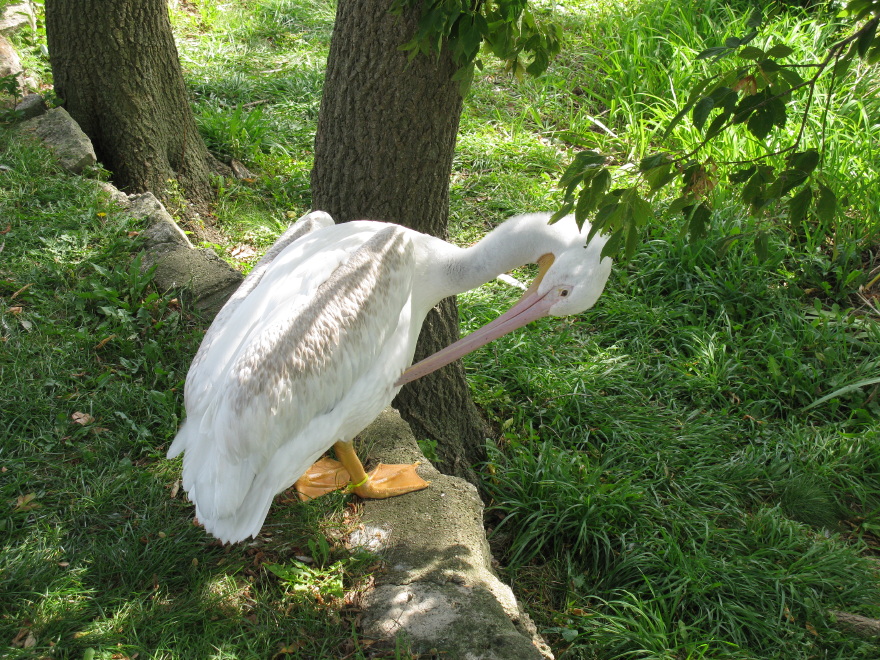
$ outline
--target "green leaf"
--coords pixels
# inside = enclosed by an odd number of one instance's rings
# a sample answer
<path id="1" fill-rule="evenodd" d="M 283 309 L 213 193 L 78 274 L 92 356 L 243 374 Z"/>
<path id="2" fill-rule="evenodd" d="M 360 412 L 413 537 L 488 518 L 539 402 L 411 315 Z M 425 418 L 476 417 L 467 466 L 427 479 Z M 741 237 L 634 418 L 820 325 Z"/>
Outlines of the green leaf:
<path id="1" fill-rule="evenodd" d="M 756 166 L 752 165 L 753 166 L 731 173 L 728 178 L 730 182 L 736 184 L 743 183 L 749 179 L 756 171 Z"/>
<path id="2" fill-rule="evenodd" d="M 582 182 L 585 177 L 590 170 L 598 167 L 603 164 L 605 160 L 605 156 L 593 150 L 588 150 L 577 153 L 574 159 L 566 169 L 559 181 L 559 187 L 566 189 L 565 198 L 568 199 L 572 194 L 575 187 Z"/>
<path id="3" fill-rule="evenodd" d="M 635 226 L 644 226 L 654 217 L 653 209 L 650 203 L 638 195 L 638 188 L 633 188 L 633 194 L 629 202 L 631 209 L 631 218 Z"/>
<path id="4" fill-rule="evenodd" d="M 773 124 L 780 128 L 784 128 L 787 118 L 787 108 L 785 103 L 778 98 L 771 98 L 768 102 L 769 110 L 773 116 Z"/>
<path id="5" fill-rule="evenodd" d="M 755 253 L 760 261 L 766 261 L 769 256 L 769 238 L 766 232 L 760 231 L 755 234 L 754 243 Z"/>
<path id="6" fill-rule="evenodd" d="M 825 222 L 830 222 L 835 216 L 837 209 L 837 199 L 835 193 L 829 188 L 822 184 L 818 184 L 819 192 L 815 210 L 818 217 Z"/>
<path id="7" fill-rule="evenodd" d="M 798 169 L 789 169 L 782 172 L 777 180 L 768 191 L 768 197 L 772 197 L 776 198 L 781 197 L 803 183 L 808 178 L 808 174 L 802 170 Z"/>
<path id="8" fill-rule="evenodd" d="M 734 119 L 735 124 L 746 122 L 755 110 L 755 108 L 764 102 L 765 93 L 742 97 L 736 108 Z"/>
<path id="9" fill-rule="evenodd" d="M 791 225 L 799 224 L 805 219 L 811 202 L 813 193 L 810 186 L 805 186 L 802 190 L 792 197 L 788 204 L 789 212 L 789 221 Z"/>
<path id="10" fill-rule="evenodd" d="M 706 59 L 710 57 L 723 55 L 723 54 L 727 53 L 730 49 L 726 47 L 711 47 L 700 52 L 697 56 L 696 60 Z"/>
<path id="11" fill-rule="evenodd" d="M 736 106 L 738 95 L 729 87 L 725 86 L 721 86 L 712 91 L 713 92 L 709 95 L 713 100 L 716 107 L 723 107 L 726 112 L 733 112 Z"/>
<path id="12" fill-rule="evenodd" d="M 708 96 L 703 98 L 694 106 L 692 120 L 697 129 L 701 129 L 711 111 L 715 104 L 714 100 Z"/>
<path id="13" fill-rule="evenodd" d="M 876 31 L 877 31 L 878 19 L 874 19 L 863 28 L 864 32 L 860 35 L 857 41 L 857 51 L 860 58 L 864 58 L 874 38 Z"/>
<path id="14" fill-rule="evenodd" d="M 867 55 L 866 59 L 866 63 L 870 65 L 874 65 L 880 58 L 880 37 L 875 37 L 873 44 Z"/>
<path id="15" fill-rule="evenodd" d="M 785 67 L 781 67 L 779 74 L 791 87 L 795 87 L 804 83 L 803 79 L 796 70 Z"/>
<path id="16" fill-rule="evenodd" d="M 725 46 L 728 48 L 738 48 L 742 42 L 740 38 L 734 37 L 728 37 L 725 41 Z"/>
<path id="17" fill-rule="evenodd" d="M 688 99 L 684 106 L 670 121 L 664 133 L 664 138 L 669 136 L 674 128 L 691 109 L 706 88 L 711 85 L 713 81 L 717 80 L 719 76 L 717 74 L 699 81 L 691 90 Z"/>
<path id="18" fill-rule="evenodd" d="M 668 162 L 665 165 L 653 168 L 644 175 L 645 180 L 647 181 L 652 192 L 658 190 L 666 185 L 676 177 L 677 173 L 673 168 L 672 163 Z"/>
<path id="19" fill-rule="evenodd" d="M 619 202 L 614 201 L 601 207 L 596 214 L 592 223 L 591 234 L 593 234 L 599 229 L 604 228 L 609 219 L 616 210 L 620 206 Z"/>
<path id="20" fill-rule="evenodd" d="M 577 203 L 575 207 L 575 219 L 579 227 L 582 227 L 589 213 L 595 209 L 601 199 L 601 195 L 597 195 L 591 186 L 582 189 L 579 194 Z"/>
<path id="21" fill-rule="evenodd" d="M 611 183 L 611 176 L 610 172 L 607 168 L 603 168 L 592 179 L 591 187 L 596 195 L 603 195 L 607 191 Z"/>
<path id="22" fill-rule="evenodd" d="M 752 46 L 748 46 L 741 49 L 738 54 L 739 58 L 756 60 L 758 59 L 765 58 L 767 55 L 763 50 L 757 47 Z"/>
<path id="23" fill-rule="evenodd" d="M 767 50 L 767 56 L 773 58 L 783 58 L 791 55 L 795 50 L 783 44 L 777 44 L 772 47 L 768 52 Z"/>
<path id="24" fill-rule="evenodd" d="M 837 59 L 833 68 L 833 76 L 836 78 L 842 78 L 846 73 L 851 63 L 853 56 L 853 50 L 851 49 L 848 53 Z"/>
<path id="25" fill-rule="evenodd" d="M 569 214 L 572 210 L 574 205 L 570 202 L 565 204 L 550 217 L 549 224 L 553 224 L 557 222 L 561 219 Z"/>
<path id="26" fill-rule="evenodd" d="M 765 73 L 775 72 L 780 70 L 780 66 L 775 60 L 771 59 L 764 59 L 758 63 L 759 68 Z"/>
<path id="27" fill-rule="evenodd" d="M 740 45 L 744 45 L 749 43 L 753 40 L 758 36 L 758 30 L 752 30 L 740 39 Z"/>
<path id="28" fill-rule="evenodd" d="M 603 257 L 616 255 L 619 250 L 620 245 L 623 235 L 624 229 L 619 229 L 611 235 L 601 252 L 601 256 Z"/>
<path id="29" fill-rule="evenodd" d="M 666 212 L 670 215 L 674 215 L 682 212 L 685 207 L 689 205 L 693 201 L 686 197 L 682 196 L 677 198 L 671 202 Z"/>
<path id="30" fill-rule="evenodd" d="M 750 15 L 746 23 L 746 27 L 756 28 L 760 26 L 762 22 L 763 18 L 762 13 L 760 9 L 754 9 Z"/>
<path id="31" fill-rule="evenodd" d="M 762 106 L 754 111 L 749 118 L 747 124 L 748 129 L 758 140 L 763 140 L 768 136 L 772 129 L 774 124 L 774 115 L 772 109 L 766 106 Z"/>
<path id="32" fill-rule="evenodd" d="M 666 153 L 659 153 L 643 158 L 639 164 L 639 169 L 641 172 L 645 172 L 668 162 L 669 158 Z"/>
<path id="33" fill-rule="evenodd" d="M 534 60 L 526 68 L 526 72 L 536 77 L 544 72 L 549 67 L 550 56 L 548 52 L 544 50 L 539 50 L 535 52 Z"/>
<path id="34" fill-rule="evenodd" d="M 625 255 L 627 259 L 631 258 L 634 254 L 638 245 L 639 233 L 635 225 L 631 225 L 627 231 L 625 249 Z"/>
<path id="35" fill-rule="evenodd" d="M 741 192 L 741 197 L 744 203 L 748 204 L 752 207 L 753 211 L 764 204 L 764 191 L 766 182 L 762 172 L 759 169 L 745 184 Z"/>
<path id="36" fill-rule="evenodd" d="M 707 233 L 706 229 L 711 217 L 711 210 L 702 202 L 692 207 L 688 220 L 688 231 L 691 239 L 704 238 Z"/>
<path id="37" fill-rule="evenodd" d="M 819 152 L 815 149 L 809 149 L 805 151 L 792 154 L 787 160 L 791 166 L 808 174 L 812 173 L 818 165 L 820 158 Z"/>
<path id="38" fill-rule="evenodd" d="M 710 139 L 716 135 L 722 130 L 732 113 L 724 112 L 715 117 L 713 121 L 710 124 L 705 135 L 706 139 Z"/>

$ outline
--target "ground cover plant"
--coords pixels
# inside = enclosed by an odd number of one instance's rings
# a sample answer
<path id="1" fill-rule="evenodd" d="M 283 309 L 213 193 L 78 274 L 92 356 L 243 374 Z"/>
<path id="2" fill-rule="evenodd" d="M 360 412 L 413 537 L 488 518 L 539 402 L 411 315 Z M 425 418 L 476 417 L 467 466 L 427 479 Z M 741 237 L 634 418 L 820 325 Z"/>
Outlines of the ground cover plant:
<path id="1" fill-rule="evenodd" d="M 876 555 L 880 530 L 880 348 L 875 277 L 880 206 L 877 201 L 877 72 L 858 67 L 832 100 L 827 182 L 850 197 L 846 220 L 788 229 L 773 208 L 761 220 L 770 256 L 759 260 L 747 239 L 755 231 L 735 191 L 719 184 L 706 238 L 686 243 L 673 219 L 649 228 L 633 261 L 617 265 L 601 302 L 583 319 L 548 320 L 487 347 L 466 360 L 474 395 L 497 429 L 483 473 L 491 539 L 505 574 L 561 658 L 876 658 L 880 649 L 835 627 L 832 610 L 880 616 Z M 9 657 L 369 657 L 369 644 L 355 635 L 346 611 L 374 560 L 349 554 L 334 541 L 352 516 L 343 496 L 275 507 L 258 545 L 222 549 L 191 524 L 191 509 L 178 491 L 179 466 L 163 457 L 180 421 L 182 380 L 205 326 L 184 304 L 154 289 L 133 258 L 138 227 L 85 181 L 60 175 L 47 159 L 4 132 L 0 200 L 0 375 L 3 417 L 0 438 L 0 643 Z M 490 60 L 474 79 L 462 124 L 452 181 L 452 239 L 465 245 L 514 212 L 554 209 L 562 199 L 555 185 L 575 149 L 597 148 L 623 166 L 647 155 L 686 90 L 694 55 L 738 29 L 752 2 L 566 2 L 539 7 L 564 26 L 563 51 L 541 79 L 517 81 Z M 245 271 L 288 222 L 309 207 L 308 171 L 334 5 L 318 0 L 201 0 L 172 4 L 171 12 L 200 128 L 214 154 L 242 161 L 258 175 L 252 180 L 219 182 L 216 249 Z M 767 36 L 814 55 L 834 35 L 834 15 L 810 25 L 792 8 L 767 27 Z M 460 298 L 464 332 L 483 324 L 509 305 L 517 291 L 496 282 Z M 718 159 L 753 148 L 743 137 L 718 144 Z M 698 138 L 684 121 L 674 137 L 684 143 Z"/>

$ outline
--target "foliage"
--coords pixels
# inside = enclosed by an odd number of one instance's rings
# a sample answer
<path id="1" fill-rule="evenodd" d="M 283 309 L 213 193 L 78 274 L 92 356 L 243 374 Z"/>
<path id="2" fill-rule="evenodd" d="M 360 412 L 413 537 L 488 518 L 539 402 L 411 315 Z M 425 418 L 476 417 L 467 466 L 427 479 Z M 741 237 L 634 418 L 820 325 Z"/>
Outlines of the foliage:
<path id="1" fill-rule="evenodd" d="M 762 47 L 755 45 L 764 16 L 756 8 L 747 20 L 745 34 L 725 38 L 724 45 L 703 49 L 695 59 L 712 61 L 720 69 L 692 84 L 686 102 L 666 124 L 660 140 L 667 140 L 686 115 L 701 137 L 696 145 L 679 154 L 663 151 L 642 158 L 637 166 L 641 175 L 622 187 L 612 188 L 612 173 L 606 156 L 592 149 L 577 154 L 559 182 L 564 191 L 563 205 L 554 218 L 573 212 L 580 224 L 592 215 L 591 236 L 598 232 L 611 234 L 603 252 L 609 256 L 620 253 L 632 258 L 638 244 L 640 232 L 655 213 L 652 204 L 667 186 L 678 184 L 680 193 L 665 209 L 666 216 L 684 215 L 684 229 L 692 239 L 704 237 L 712 215 L 711 193 L 719 181 L 719 169 L 727 171 L 730 184 L 741 186 L 740 198 L 754 217 L 764 216 L 775 203 L 785 200 L 787 229 L 797 235 L 811 215 L 822 236 L 830 233 L 827 228 L 849 205 L 822 177 L 822 147 L 802 147 L 820 77 L 831 75 L 818 134 L 819 143 L 825 144 L 831 91 L 857 58 L 871 65 L 880 59 L 879 4 L 865 0 L 855 0 L 847 6 L 853 22 L 874 15 L 848 35 L 830 45 L 820 63 L 804 64 L 789 59 L 796 50 L 778 40 Z M 752 135 L 757 145 L 764 146 L 772 132 L 785 130 L 792 112 L 801 116 L 796 129 L 783 135 L 786 146 L 756 154 L 738 154 L 722 162 L 712 156 L 700 161 L 693 158 L 721 133 L 742 126 Z M 754 246 L 761 258 L 767 258 L 767 232 L 754 231 Z M 798 71 L 803 68 L 813 69 L 813 75 L 805 79 Z M 807 99 L 795 101 L 798 91 L 805 92 Z M 780 12 L 778 5 L 768 17 Z"/>
<path id="2" fill-rule="evenodd" d="M 562 35 L 559 26 L 551 22 L 542 22 L 526 0 L 479 0 L 473 3 L 466 3 L 459 0 L 427 0 L 421 3 L 410 0 L 395 0 L 391 9 L 392 13 L 400 14 L 406 9 L 418 9 L 420 13 L 418 27 L 412 39 L 400 47 L 412 56 L 437 56 L 445 46 L 459 69 L 452 78 L 459 81 L 462 94 L 466 94 L 473 81 L 475 69 L 482 69 L 481 50 L 504 61 L 512 74 L 521 78 L 524 72 L 537 77 L 546 70 L 552 57 L 559 52 Z M 524 57 L 532 58 L 528 65 L 521 62 Z"/>
<path id="3" fill-rule="evenodd" d="M 0 77 L 0 100 L 4 101 L 3 105 L 0 109 L 0 123 L 11 123 L 20 120 L 23 116 L 23 112 L 14 108 L 21 97 L 21 89 L 18 75 L 12 74 L 6 76 Z M 11 107 L 6 107 L 6 103 L 10 103 Z M 4 94 L 9 99 L 3 99 Z"/>

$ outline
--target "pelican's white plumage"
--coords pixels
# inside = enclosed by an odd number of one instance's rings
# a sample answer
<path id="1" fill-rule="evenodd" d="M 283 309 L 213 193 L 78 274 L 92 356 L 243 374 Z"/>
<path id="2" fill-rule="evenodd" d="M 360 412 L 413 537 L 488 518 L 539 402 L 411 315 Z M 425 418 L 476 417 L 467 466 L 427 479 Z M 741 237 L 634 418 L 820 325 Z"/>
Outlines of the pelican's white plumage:
<path id="1" fill-rule="evenodd" d="M 529 214 L 509 219 L 471 248 L 460 248 L 433 237 L 387 222 L 358 221 L 335 225 L 328 214 L 314 211 L 297 222 L 268 252 L 217 316 L 204 339 L 187 376 L 185 399 L 187 417 L 168 452 L 169 458 L 184 452 L 183 485 L 195 505 L 197 518 L 212 535 L 233 543 L 258 534 L 275 494 L 293 485 L 333 443 L 348 443 L 390 403 L 403 382 L 419 377 L 474 348 L 464 341 L 439 355 L 438 361 L 415 366 L 402 378 L 412 360 L 419 331 L 427 312 L 444 297 L 469 290 L 513 268 L 553 255 L 543 262 L 542 274 L 517 307 L 529 308 L 521 316 L 576 314 L 593 305 L 605 286 L 612 261 L 599 257 L 604 240 L 597 238 L 584 248 L 588 225 L 579 231 L 572 217 L 548 226 L 549 214 Z M 525 318 L 506 325 L 499 319 L 486 334 L 495 337 L 494 326 L 498 322 L 501 334 L 527 322 Z"/>

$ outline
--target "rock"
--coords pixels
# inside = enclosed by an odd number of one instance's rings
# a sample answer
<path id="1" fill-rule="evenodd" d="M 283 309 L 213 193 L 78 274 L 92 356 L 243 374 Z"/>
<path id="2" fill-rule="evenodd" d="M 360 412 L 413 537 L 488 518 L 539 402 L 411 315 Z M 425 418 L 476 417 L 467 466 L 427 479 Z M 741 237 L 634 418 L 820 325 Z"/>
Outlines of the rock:
<path id="1" fill-rule="evenodd" d="M 124 208 L 128 209 L 131 203 L 127 195 L 108 182 L 94 180 L 95 187 L 107 194 L 110 202 Z"/>
<path id="2" fill-rule="evenodd" d="M 376 551 L 385 559 L 388 571 L 376 576 L 374 588 L 364 596 L 361 628 L 366 636 L 390 640 L 403 633 L 417 653 L 425 653 L 435 648 L 444 658 L 468 660 L 520 660 L 553 658 L 548 647 L 539 636 L 533 623 L 519 607 L 510 588 L 501 582 L 491 568 L 491 555 L 483 527 L 483 506 L 474 486 L 459 478 L 441 474 L 425 460 L 408 426 L 393 409 L 388 409 L 360 435 L 361 445 L 369 447 L 369 456 L 384 463 L 424 462 L 418 472 L 432 483 L 428 489 L 387 500 L 369 500 L 364 503 L 363 527 L 350 537 L 349 542 Z"/>
<path id="3" fill-rule="evenodd" d="M 62 167 L 73 174 L 81 174 L 88 168 L 94 166 L 97 162 L 95 153 L 91 142 L 78 125 L 63 108 L 55 108 L 42 115 L 26 121 L 20 124 L 20 131 L 30 133 L 40 138 L 44 144 L 56 154 Z"/>
<path id="4" fill-rule="evenodd" d="M 128 196 L 129 211 L 133 217 L 146 221 L 147 228 L 140 235 L 145 250 L 149 252 L 160 253 L 179 248 L 193 249 L 193 246 L 182 229 L 176 223 L 161 203 L 151 192 Z"/>
<path id="5" fill-rule="evenodd" d="M 838 627 L 847 631 L 860 638 L 867 639 L 873 639 L 880 638 L 880 620 L 866 617 L 861 615 L 838 611 L 831 611 L 830 613 L 834 618 Z"/>
<path id="6" fill-rule="evenodd" d="M 32 4 L 29 2 L 18 2 L 8 5 L 0 17 L 0 34 L 10 34 L 28 26 L 32 30 L 36 30 L 36 20 Z"/>
<path id="7" fill-rule="evenodd" d="M 0 78 L 13 75 L 18 76 L 21 84 L 23 69 L 20 59 L 16 51 L 6 38 L 0 33 Z"/>
<path id="8" fill-rule="evenodd" d="M 23 120 L 31 119 L 44 114 L 48 111 L 48 107 L 40 94 L 28 94 L 15 106 L 15 110 L 21 112 Z"/>
<path id="9" fill-rule="evenodd" d="M 143 244 L 143 267 L 147 269 L 155 266 L 154 280 L 158 287 L 165 290 L 176 289 L 180 291 L 181 296 L 201 312 L 209 316 L 214 316 L 242 282 L 243 276 L 209 249 L 194 249 L 190 241 L 154 195 L 149 193 L 128 196 L 129 211 L 134 217 L 143 219 L 148 227 L 140 234 Z"/>

